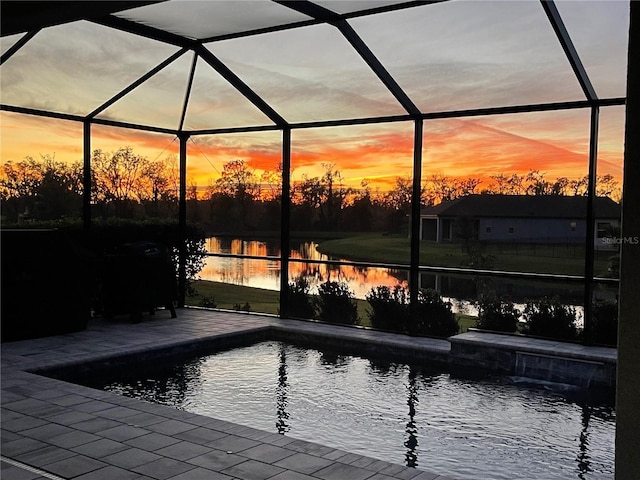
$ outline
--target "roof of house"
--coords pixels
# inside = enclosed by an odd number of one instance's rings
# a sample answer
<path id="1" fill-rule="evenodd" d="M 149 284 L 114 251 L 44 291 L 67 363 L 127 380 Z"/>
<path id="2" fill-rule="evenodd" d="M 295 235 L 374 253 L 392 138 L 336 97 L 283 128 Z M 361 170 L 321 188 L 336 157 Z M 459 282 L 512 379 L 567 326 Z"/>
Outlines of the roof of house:
<path id="1" fill-rule="evenodd" d="M 422 209 L 421 216 L 440 216 L 457 217 L 461 216 L 476 217 L 558 218 L 585 218 L 587 213 L 587 196 L 531 195 L 509 195 L 475 194 L 462 197 Z M 620 218 L 620 205 L 608 197 L 596 197 L 594 202 L 595 214 L 597 218 Z"/>

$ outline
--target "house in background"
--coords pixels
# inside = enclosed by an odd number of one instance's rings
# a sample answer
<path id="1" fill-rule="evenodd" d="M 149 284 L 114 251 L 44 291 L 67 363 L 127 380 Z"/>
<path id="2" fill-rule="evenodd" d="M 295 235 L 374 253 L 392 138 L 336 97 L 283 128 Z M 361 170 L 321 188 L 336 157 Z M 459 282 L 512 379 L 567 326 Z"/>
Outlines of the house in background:
<path id="1" fill-rule="evenodd" d="M 588 198 L 584 196 L 535 195 L 509 195 L 473 194 L 425 208 L 421 212 L 420 239 L 441 242 L 452 242 L 469 240 L 526 243 L 581 243 L 585 241 L 586 229 L 587 204 Z M 619 229 L 621 206 L 608 197 L 596 197 L 594 203 L 596 227 L 593 233 L 596 249 L 609 249 L 618 247 L 603 239 Z"/>

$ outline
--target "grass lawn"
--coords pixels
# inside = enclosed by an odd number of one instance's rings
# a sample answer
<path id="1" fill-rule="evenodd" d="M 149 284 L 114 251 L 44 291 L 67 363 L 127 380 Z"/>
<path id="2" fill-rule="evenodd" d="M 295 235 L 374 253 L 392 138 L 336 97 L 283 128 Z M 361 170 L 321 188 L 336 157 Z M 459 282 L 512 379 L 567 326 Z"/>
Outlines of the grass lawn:
<path id="1" fill-rule="evenodd" d="M 279 311 L 279 292 L 277 291 L 237 285 L 228 283 L 199 280 L 192 284 L 197 294 L 187 297 L 186 301 L 188 305 L 199 306 L 203 306 L 201 303 L 204 297 L 215 300 L 216 308 L 231 310 L 235 309 L 236 305 L 244 306 L 247 302 L 250 306 L 250 311 L 277 315 Z M 355 299 L 358 307 L 358 312 L 362 325 L 368 325 L 368 317 L 367 312 L 368 304 L 365 300 Z"/>
<path id="2" fill-rule="evenodd" d="M 584 245 L 538 245 L 494 244 L 485 246 L 481 252 L 485 255 L 490 255 L 495 259 L 492 269 L 500 270 L 571 275 L 584 275 Z M 408 264 L 410 260 L 410 241 L 408 237 L 376 234 L 371 234 L 324 241 L 320 242 L 318 250 L 324 254 L 356 261 L 364 261 L 399 264 Z M 462 244 L 452 244 L 424 241 L 420 242 L 420 264 L 430 266 L 461 267 L 469 263 L 469 256 Z M 598 251 L 595 260 L 595 275 L 604 277 L 607 272 L 608 260 L 615 252 Z"/>
<path id="3" fill-rule="evenodd" d="M 278 314 L 279 304 L 279 291 L 242 286 L 227 283 L 199 280 L 192 283 L 197 295 L 187 296 L 186 301 L 187 305 L 202 306 L 203 297 L 215 301 L 216 308 L 231 310 L 238 304 L 242 306 L 249 302 L 252 311 L 256 312 L 272 314 Z"/>
<path id="4" fill-rule="evenodd" d="M 244 306 L 248 302 L 250 306 L 250 311 L 277 315 L 279 308 L 279 292 L 270 290 L 218 282 L 198 280 L 193 283 L 196 294 L 187 297 L 186 301 L 187 305 L 202 306 L 201 301 L 206 298 L 215 300 L 216 308 L 230 310 L 234 310 L 236 305 Z M 361 326 L 370 326 L 369 318 L 367 312 L 369 305 L 365 300 L 356 299 Z M 457 316 L 461 327 L 461 333 L 466 332 L 469 327 L 475 326 L 475 317 L 461 314 Z"/>

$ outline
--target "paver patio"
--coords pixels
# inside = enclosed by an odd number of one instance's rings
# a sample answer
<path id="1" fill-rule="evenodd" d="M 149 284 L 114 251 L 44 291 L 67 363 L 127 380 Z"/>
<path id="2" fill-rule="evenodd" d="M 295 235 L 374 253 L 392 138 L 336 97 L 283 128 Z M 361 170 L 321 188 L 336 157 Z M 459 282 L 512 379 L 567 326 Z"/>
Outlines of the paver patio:
<path id="1" fill-rule="evenodd" d="M 159 349 L 188 348 L 197 343 L 227 341 L 236 335 L 281 328 L 291 335 L 320 334 L 327 338 L 359 342 L 375 339 L 377 344 L 392 349 L 404 342 L 406 348 L 428 351 L 444 355 L 450 349 L 447 340 L 422 339 L 307 322 L 286 321 L 267 316 L 219 312 L 188 308 L 180 310 L 177 319 L 171 319 L 168 312 L 161 311 L 137 324 L 120 321 L 92 320 L 85 331 L 58 336 L 2 344 L 2 420 L 1 477 L 5 480 L 73 478 L 83 480 L 120 479 L 214 480 L 218 479 L 331 480 L 365 479 L 370 480 L 445 480 L 449 477 L 357 455 L 326 446 L 252 428 L 218 419 L 190 413 L 42 376 L 33 372 L 54 367 L 74 366 L 125 355 L 145 358 Z"/>

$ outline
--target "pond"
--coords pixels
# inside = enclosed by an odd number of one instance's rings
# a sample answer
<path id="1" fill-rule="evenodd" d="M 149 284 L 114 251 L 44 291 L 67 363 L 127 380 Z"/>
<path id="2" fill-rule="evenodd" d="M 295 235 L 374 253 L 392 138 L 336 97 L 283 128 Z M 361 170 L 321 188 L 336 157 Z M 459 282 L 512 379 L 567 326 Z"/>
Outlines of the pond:
<path id="1" fill-rule="evenodd" d="M 291 261 L 289 265 L 289 282 L 294 281 L 296 277 L 302 276 L 311 284 L 313 294 L 319 284 L 329 280 L 345 282 L 357 298 L 364 299 L 366 294 L 373 288 L 381 285 L 392 287 L 399 285 L 407 288 L 409 272 L 405 270 L 373 267 L 368 268 L 345 265 L 331 265 L 319 263 L 304 263 Z M 200 273 L 200 279 L 278 291 L 280 287 L 280 262 L 272 260 L 259 260 L 240 258 L 218 257 L 207 257 L 204 268 Z M 476 280 L 473 278 L 447 275 L 421 274 L 420 281 L 421 288 L 436 288 L 444 298 L 452 302 L 454 311 L 471 315 L 477 315 L 477 310 L 472 302 L 477 296 Z M 565 302 L 576 307 L 580 325 L 583 308 L 580 304 L 583 293 L 580 287 L 528 282 L 501 282 L 494 286 L 502 293 L 508 294 L 522 311 L 525 298 L 538 298 L 545 295 L 563 294 Z M 280 256 L 279 240 L 253 240 L 224 237 L 211 237 L 206 240 L 206 248 L 208 252 L 240 255 L 263 256 Z M 325 261 L 349 261 L 347 260 L 322 254 L 317 249 L 318 244 L 312 240 L 293 240 L 289 258 Z"/>
<path id="2" fill-rule="evenodd" d="M 407 286 L 409 272 L 384 268 L 367 268 L 342 265 L 330 265 L 318 263 L 299 263 L 294 261 L 289 263 L 289 282 L 302 275 L 308 280 L 313 289 L 323 282 L 330 281 L 346 282 L 356 297 L 363 299 L 372 287 L 380 285 L 394 286 L 399 285 Z M 271 260 L 261 260 L 221 257 L 208 257 L 204 268 L 200 273 L 200 279 L 279 291 L 280 285 L 280 262 Z M 246 240 L 234 238 L 211 237 L 207 239 L 206 246 L 208 253 L 228 253 L 242 255 L 265 256 L 280 256 L 279 241 Z M 326 261 L 331 260 L 343 261 L 347 260 L 328 256 L 318 252 L 315 241 L 293 241 L 289 258 Z"/>

